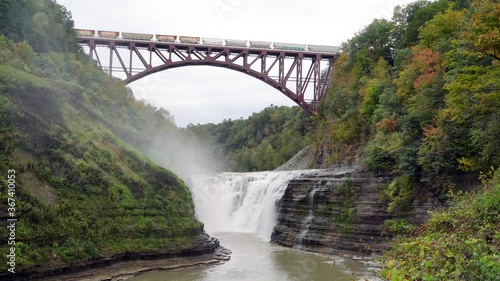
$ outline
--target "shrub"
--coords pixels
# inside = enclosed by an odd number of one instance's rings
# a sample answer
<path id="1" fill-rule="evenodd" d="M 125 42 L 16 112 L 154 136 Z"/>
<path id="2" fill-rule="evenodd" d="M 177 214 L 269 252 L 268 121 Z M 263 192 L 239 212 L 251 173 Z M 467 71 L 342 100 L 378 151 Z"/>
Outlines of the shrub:
<path id="1" fill-rule="evenodd" d="M 414 236 L 400 239 L 392 244 L 392 249 L 385 254 L 385 267 L 382 272 L 382 277 L 391 280 L 497 280 L 500 275 L 500 222 L 499 216 L 500 210 L 500 168 L 491 180 L 485 181 L 482 191 L 469 193 L 455 199 L 455 203 L 449 209 L 436 212 L 432 214 L 428 222 L 417 230 Z"/>

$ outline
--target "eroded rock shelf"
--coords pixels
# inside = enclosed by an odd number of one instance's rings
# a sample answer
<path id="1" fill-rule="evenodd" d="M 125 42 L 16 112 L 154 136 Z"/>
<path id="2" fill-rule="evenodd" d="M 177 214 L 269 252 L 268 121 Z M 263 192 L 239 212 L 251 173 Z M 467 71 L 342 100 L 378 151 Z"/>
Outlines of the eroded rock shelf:
<path id="1" fill-rule="evenodd" d="M 378 254 L 389 246 L 389 242 L 393 237 L 384 230 L 384 221 L 393 217 L 387 210 L 387 206 L 380 197 L 380 188 L 390 183 L 391 177 L 384 175 L 375 175 L 364 171 L 358 166 L 348 168 L 325 170 L 319 170 L 315 173 L 309 173 L 303 177 L 290 181 L 284 195 L 278 203 L 277 221 L 270 241 L 288 247 L 294 247 L 325 254 L 356 253 L 363 255 Z M 425 199 L 415 203 L 409 216 L 413 224 L 421 224 L 427 217 L 427 210 L 432 208 L 431 202 Z"/>

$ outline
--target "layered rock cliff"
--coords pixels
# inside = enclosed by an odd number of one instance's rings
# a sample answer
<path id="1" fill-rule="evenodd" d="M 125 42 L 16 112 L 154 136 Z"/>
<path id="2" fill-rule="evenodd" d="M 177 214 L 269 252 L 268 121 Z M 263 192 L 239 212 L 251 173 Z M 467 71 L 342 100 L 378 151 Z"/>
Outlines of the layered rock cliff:
<path id="1" fill-rule="evenodd" d="M 389 183 L 391 178 L 383 175 L 379 176 L 363 171 L 359 166 L 339 169 L 319 170 L 315 173 L 310 173 L 300 178 L 290 181 L 284 195 L 278 203 L 278 212 L 276 225 L 272 234 L 271 241 L 288 247 L 295 247 L 310 251 L 325 253 L 356 252 L 365 254 L 378 253 L 388 247 L 388 243 L 392 236 L 384 230 L 384 221 L 393 217 L 387 211 L 387 206 L 380 197 L 379 189 Z M 431 209 L 433 205 L 430 200 L 423 198 L 413 204 L 413 209 L 408 217 L 411 223 L 419 224 L 427 218 L 427 210 Z"/>

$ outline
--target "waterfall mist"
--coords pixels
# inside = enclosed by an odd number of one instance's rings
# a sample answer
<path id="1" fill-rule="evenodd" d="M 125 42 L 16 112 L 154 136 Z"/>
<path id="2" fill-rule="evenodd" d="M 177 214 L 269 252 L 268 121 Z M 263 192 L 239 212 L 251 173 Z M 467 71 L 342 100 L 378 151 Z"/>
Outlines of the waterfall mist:
<path id="1" fill-rule="evenodd" d="M 180 130 L 173 130 L 167 133 L 159 134 L 155 134 L 153 144 L 145 149 L 146 153 L 158 164 L 172 171 L 184 181 L 188 186 L 192 186 L 192 177 L 195 175 L 214 175 L 221 170 L 223 166 L 222 161 L 214 154 L 215 146 L 210 143 L 195 137 L 191 136 L 186 131 Z"/>

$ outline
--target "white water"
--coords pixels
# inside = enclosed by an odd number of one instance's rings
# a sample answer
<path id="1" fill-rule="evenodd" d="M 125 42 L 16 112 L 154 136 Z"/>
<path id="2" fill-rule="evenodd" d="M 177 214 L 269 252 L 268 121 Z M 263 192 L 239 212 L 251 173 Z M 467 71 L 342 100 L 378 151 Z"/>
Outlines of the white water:
<path id="1" fill-rule="evenodd" d="M 295 239 L 296 242 L 300 242 L 298 244 L 306 237 L 309 231 L 310 226 L 314 218 L 313 212 L 314 211 L 310 210 L 308 215 L 304 220 L 301 226 L 301 230 L 297 237 Z"/>
<path id="2" fill-rule="evenodd" d="M 301 244 L 302 240 L 306 237 L 309 231 L 310 225 L 312 224 L 314 217 L 313 208 L 314 210 L 314 194 L 315 194 L 317 190 L 317 186 L 314 186 L 314 187 L 311 191 L 308 196 L 308 202 L 310 206 L 310 209 L 308 215 L 303 221 L 301 226 L 301 230 L 297 237 L 296 236 L 295 241 L 299 244 Z"/>
<path id="3" fill-rule="evenodd" d="M 259 238 L 269 241 L 275 223 L 276 213 L 276 203 L 283 195 L 290 180 L 311 172 L 311 170 L 301 170 L 297 171 L 276 171 L 245 173 L 223 173 L 214 177 L 201 176 L 193 178 L 192 190 L 197 216 L 205 225 L 205 230 L 210 234 L 224 232 L 233 232 L 256 233 Z"/>

